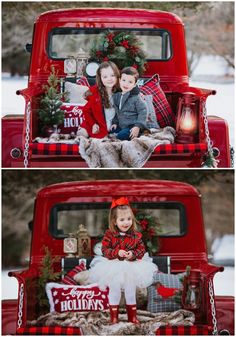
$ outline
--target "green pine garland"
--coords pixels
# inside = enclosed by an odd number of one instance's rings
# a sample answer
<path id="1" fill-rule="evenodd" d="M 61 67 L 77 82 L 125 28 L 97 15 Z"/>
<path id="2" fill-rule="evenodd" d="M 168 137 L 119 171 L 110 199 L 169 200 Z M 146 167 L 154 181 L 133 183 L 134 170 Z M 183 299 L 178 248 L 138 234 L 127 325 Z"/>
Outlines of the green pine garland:
<path id="1" fill-rule="evenodd" d="M 90 52 L 90 57 L 96 60 L 100 63 L 108 60 L 112 61 L 117 65 L 119 69 L 123 69 L 124 67 L 131 66 L 135 67 L 138 71 L 141 76 L 145 70 L 146 61 L 146 57 L 144 52 L 142 49 L 142 44 L 135 34 L 131 32 L 121 32 L 117 31 L 113 32 L 108 30 L 101 36 L 99 40 L 95 42 Z"/>
<path id="2" fill-rule="evenodd" d="M 38 112 L 41 123 L 45 126 L 52 126 L 56 125 L 57 126 L 63 123 L 64 119 L 64 112 L 61 108 L 63 98 L 65 97 L 65 93 L 59 93 L 58 88 L 60 81 L 57 75 L 58 75 L 54 67 L 53 66 L 47 82 L 48 84 L 43 86 L 45 93 L 40 101 L 40 106 Z"/>

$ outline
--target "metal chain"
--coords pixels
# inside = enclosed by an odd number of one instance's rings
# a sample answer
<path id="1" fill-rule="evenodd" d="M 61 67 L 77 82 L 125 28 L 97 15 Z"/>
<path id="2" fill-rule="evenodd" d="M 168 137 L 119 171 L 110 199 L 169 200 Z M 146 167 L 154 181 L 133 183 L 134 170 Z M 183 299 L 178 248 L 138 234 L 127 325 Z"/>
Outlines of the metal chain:
<path id="1" fill-rule="evenodd" d="M 208 123 L 207 114 L 206 103 L 205 99 L 201 99 L 202 105 L 202 113 L 204 121 L 205 131 L 207 145 L 208 151 L 209 156 L 212 158 L 216 165 L 217 168 L 218 159 L 217 161 L 214 157 L 213 148 L 213 143 L 210 138 L 209 128 Z"/>
<path id="2" fill-rule="evenodd" d="M 28 102 L 26 112 L 26 123 L 25 136 L 24 153 L 23 152 L 24 158 L 24 167 L 27 168 L 29 164 L 28 158 L 29 156 L 29 148 L 30 130 L 30 120 L 31 106 L 30 102 Z"/>
<path id="3" fill-rule="evenodd" d="M 202 99 L 202 110 L 204 121 L 205 131 L 207 144 L 208 150 L 208 152 L 212 154 L 213 156 L 212 141 L 210 140 L 209 129 L 208 125 L 207 114 L 206 103 L 204 99 Z"/>
<path id="4" fill-rule="evenodd" d="M 209 292 L 210 300 L 211 310 L 212 318 L 213 328 L 212 335 L 218 335 L 217 323 L 216 312 L 215 306 L 214 295 L 212 279 L 210 279 L 209 282 Z"/>
<path id="5" fill-rule="evenodd" d="M 234 156 L 235 152 L 233 147 L 231 145 L 230 150 L 230 152 L 231 164 L 232 169 L 234 166 Z"/>
<path id="6" fill-rule="evenodd" d="M 21 283 L 20 288 L 19 299 L 18 316 L 18 327 L 19 329 L 22 325 L 23 309 L 24 292 L 24 285 L 25 284 Z"/>

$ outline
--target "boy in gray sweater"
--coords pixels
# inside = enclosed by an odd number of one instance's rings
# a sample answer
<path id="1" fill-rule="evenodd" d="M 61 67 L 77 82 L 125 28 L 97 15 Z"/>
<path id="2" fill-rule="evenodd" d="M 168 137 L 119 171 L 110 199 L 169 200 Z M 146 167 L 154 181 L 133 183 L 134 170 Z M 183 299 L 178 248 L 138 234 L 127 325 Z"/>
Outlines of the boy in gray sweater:
<path id="1" fill-rule="evenodd" d="M 139 88 L 136 86 L 139 75 L 137 70 L 132 67 L 126 67 L 121 71 L 120 86 L 122 92 L 118 92 L 113 95 L 113 103 L 115 110 L 116 114 L 112 122 L 112 125 L 110 131 L 115 133 L 117 138 L 121 140 L 130 140 L 136 137 L 140 136 L 142 130 L 146 128 L 147 110 L 145 102 L 142 99 L 139 94 L 140 92 Z"/>

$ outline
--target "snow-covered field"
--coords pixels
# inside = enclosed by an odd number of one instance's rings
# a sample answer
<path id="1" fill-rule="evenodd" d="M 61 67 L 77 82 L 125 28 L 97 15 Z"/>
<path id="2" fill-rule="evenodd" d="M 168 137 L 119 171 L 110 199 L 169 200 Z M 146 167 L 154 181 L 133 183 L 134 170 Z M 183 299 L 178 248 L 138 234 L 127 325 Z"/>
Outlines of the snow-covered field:
<path id="1" fill-rule="evenodd" d="M 231 78 L 231 81 L 227 80 L 225 82 L 219 81 L 226 72 L 226 65 L 224 61 L 218 57 L 206 56 L 208 57 L 203 57 L 199 64 L 195 70 L 192 79 L 190 80 L 190 84 L 197 87 L 215 89 L 218 93 L 214 96 L 210 96 L 207 101 L 207 110 L 209 115 L 216 115 L 226 119 L 229 125 L 230 135 L 230 144 L 234 146 L 234 83 Z M 27 86 L 27 77 L 22 78 L 18 77 L 10 78 L 8 74 L 2 74 L 2 115 L 11 114 L 24 114 L 24 98 L 16 95 L 16 90 L 26 88 Z M 216 76 L 218 80 L 216 81 Z"/>

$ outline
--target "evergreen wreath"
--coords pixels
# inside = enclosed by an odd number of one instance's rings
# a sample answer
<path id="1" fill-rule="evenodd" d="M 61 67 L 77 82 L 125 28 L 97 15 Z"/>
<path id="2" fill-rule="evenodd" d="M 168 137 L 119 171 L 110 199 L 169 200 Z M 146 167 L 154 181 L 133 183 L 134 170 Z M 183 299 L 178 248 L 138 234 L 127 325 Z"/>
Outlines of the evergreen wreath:
<path id="1" fill-rule="evenodd" d="M 142 234 L 143 241 L 145 245 L 148 252 L 152 255 L 157 253 L 160 248 L 159 245 L 158 234 L 159 236 L 162 232 L 160 225 L 159 220 L 151 215 L 144 212 L 138 211 L 138 213 L 134 215 L 138 223 L 138 229 Z"/>
<path id="2" fill-rule="evenodd" d="M 137 69 L 141 76 L 145 70 L 146 60 L 146 56 L 142 48 L 142 43 L 133 32 L 129 32 L 111 31 L 109 30 L 102 34 L 99 40 L 95 42 L 90 52 L 90 57 L 96 60 L 100 63 L 106 61 L 112 61 L 117 65 L 119 69 L 123 69 L 124 67 L 131 66 Z"/>

